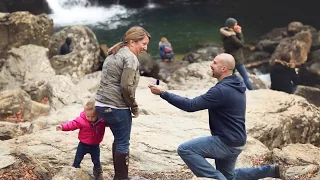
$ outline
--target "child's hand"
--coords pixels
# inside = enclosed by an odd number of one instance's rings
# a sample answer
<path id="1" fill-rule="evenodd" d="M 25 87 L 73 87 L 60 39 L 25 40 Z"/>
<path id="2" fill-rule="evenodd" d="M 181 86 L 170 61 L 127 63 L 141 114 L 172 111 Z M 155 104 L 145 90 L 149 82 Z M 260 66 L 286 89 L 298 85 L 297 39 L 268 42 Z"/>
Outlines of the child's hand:
<path id="1" fill-rule="evenodd" d="M 62 131 L 62 126 L 61 125 L 57 125 L 56 127 L 56 131 Z"/>

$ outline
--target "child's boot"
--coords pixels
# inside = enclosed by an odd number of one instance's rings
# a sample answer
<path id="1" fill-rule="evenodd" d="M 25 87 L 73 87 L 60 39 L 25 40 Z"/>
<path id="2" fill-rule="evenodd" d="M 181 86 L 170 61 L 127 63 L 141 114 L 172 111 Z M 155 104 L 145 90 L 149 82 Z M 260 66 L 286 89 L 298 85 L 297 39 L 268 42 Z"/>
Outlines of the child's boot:
<path id="1" fill-rule="evenodd" d="M 103 174 L 102 167 L 98 168 L 93 168 L 93 172 L 94 178 L 96 180 L 103 180 Z"/>

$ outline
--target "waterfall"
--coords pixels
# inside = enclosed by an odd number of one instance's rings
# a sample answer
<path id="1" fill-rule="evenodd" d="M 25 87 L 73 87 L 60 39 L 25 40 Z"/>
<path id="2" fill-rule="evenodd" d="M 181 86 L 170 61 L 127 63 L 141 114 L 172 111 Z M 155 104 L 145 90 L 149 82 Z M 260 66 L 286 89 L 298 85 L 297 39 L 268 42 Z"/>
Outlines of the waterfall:
<path id="1" fill-rule="evenodd" d="M 147 8 L 149 9 L 153 9 L 158 7 L 160 6 L 152 1 L 154 0 L 148 0 L 146 7 Z"/>
<path id="2" fill-rule="evenodd" d="M 117 28 L 117 26 L 121 24 L 120 19 L 128 17 L 135 13 L 135 11 L 126 9 L 124 6 L 118 5 L 112 5 L 109 7 L 100 7 L 95 4 L 91 4 L 89 0 L 46 0 L 53 13 L 49 15 L 53 19 L 55 27 L 56 26 L 82 25 L 93 25 L 95 26 L 101 24 L 106 24 L 109 29 Z"/>

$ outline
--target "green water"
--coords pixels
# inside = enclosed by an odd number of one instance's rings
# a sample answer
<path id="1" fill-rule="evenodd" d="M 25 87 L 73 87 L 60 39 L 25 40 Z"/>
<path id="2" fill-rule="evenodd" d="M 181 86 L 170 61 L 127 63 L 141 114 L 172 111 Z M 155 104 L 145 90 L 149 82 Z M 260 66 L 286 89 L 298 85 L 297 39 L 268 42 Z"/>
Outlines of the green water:
<path id="1" fill-rule="evenodd" d="M 260 36 L 268 32 L 275 27 L 285 27 L 289 23 L 296 20 L 302 21 L 303 23 L 312 25 L 318 27 L 320 21 L 315 21 L 316 17 L 310 15 L 314 7 L 309 3 L 299 4 L 300 0 L 287 1 L 289 0 L 269 1 L 255 1 L 251 0 L 239 1 L 222 0 L 219 4 L 211 3 L 203 3 L 187 5 L 177 4 L 173 4 L 158 8 L 152 9 L 140 9 L 138 13 L 126 19 L 123 19 L 123 22 L 129 22 L 129 23 L 116 29 L 110 30 L 98 29 L 93 27 L 93 31 L 95 32 L 100 43 L 106 44 L 110 47 L 121 39 L 126 30 L 130 27 L 136 25 L 142 26 L 151 33 L 152 38 L 148 46 L 148 53 L 152 54 L 154 57 L 158 57 L 158 42 L 162 36 L 166 36 L 173 46 L 176 54 L 183 54 L 204 44 L 221 44 L 219 28 L 223 26 L 225 19 L 229 17 L 235 17 L 239 22 L 243 29 L 244 36 L 247 43 L 255 44 Z M 292 3 L 289 7 L 287 3 Z"/>

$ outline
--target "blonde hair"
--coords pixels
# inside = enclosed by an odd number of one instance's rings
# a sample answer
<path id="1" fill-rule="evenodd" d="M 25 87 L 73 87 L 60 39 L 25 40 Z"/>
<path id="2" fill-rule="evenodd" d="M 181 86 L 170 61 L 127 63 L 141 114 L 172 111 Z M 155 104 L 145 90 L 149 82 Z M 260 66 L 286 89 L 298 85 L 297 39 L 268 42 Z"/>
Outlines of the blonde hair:
<path id="1" fill-rule="evenodd" d="M 284 66 L 291 68 L 295 68 L 295 63 L 291 62 L 287 62 L 279 59 L 275 59 L 275 63 L 278 63 Z"/>
<path id="2" fill-rule="evenodd" d="M 95 111 L 95 99 L 90 99 L 89 102 L 88 100 L 84 106 L 84 110 L 87 111 Z"/>
<path id="3" fill-rule="evenodd" d="M 169 42 L 166 37 L 162 37 L 160 41 L 160 42 L 164 44 L 168 44 Z"/>
<path id="4" fill-rule="evenodd" d="M 107 55 L 116 54 L 120 48 L 121 48 L 128 44 L 130 40 L 134 40 L 132 41 L 137 42 L 143 40 L 146 36 L 150 39 L 151 39 L 151 35 L 143 28 L 139 26 L 133 26 L 135 27 L 131 27 L 125 34 L 121 42 L 120 42 L 116 44 L 110 48 L 109 49 Z"/>
<path id="5" fill-rule="evenodd" d="M 295 63 L 291 62 L 292 57 L 291 54 L 292 53 L 286 52 L 282 52 L 280 55 L 280 59 L 275 59 L 275 63 L 279 63 L 290 68 L 295 68 Z"/>

